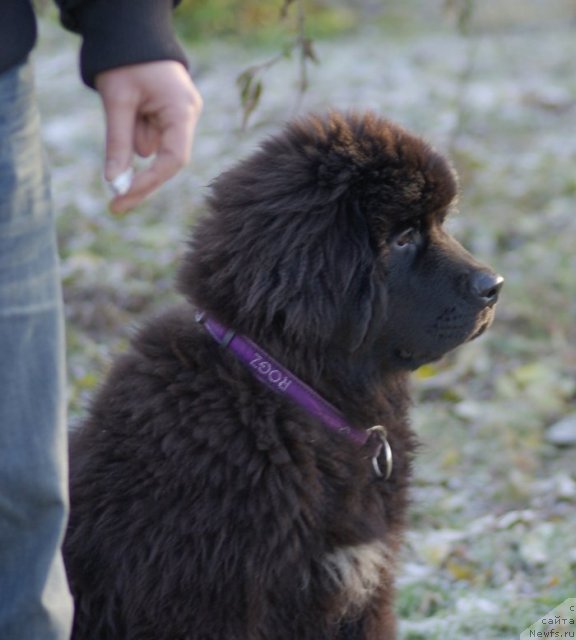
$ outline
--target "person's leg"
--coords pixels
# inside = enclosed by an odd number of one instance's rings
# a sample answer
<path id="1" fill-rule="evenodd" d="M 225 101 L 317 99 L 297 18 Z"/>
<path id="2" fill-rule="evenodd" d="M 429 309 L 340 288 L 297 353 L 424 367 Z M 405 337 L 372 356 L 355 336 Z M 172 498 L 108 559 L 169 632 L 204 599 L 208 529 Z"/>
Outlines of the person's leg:
<path id="1" fill-rule="evenodd" d="M 64 571 L 60 549 L 67 513 L 67 465 L 63 318 L 57 253 L 47 174 L 44 164 L 30 62 L 0 75 L 0 639 L 5 640 L 64 640 L 70 636 L 72 605 Z"/>

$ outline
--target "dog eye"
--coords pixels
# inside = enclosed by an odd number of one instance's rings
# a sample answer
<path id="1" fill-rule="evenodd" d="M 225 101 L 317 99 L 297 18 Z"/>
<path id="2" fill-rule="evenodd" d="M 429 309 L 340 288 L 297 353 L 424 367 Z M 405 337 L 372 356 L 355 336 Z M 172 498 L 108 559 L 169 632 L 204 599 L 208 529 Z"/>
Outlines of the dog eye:
<path id="1" fill-rule="evenodd" d="M 398 247 L 405 247 L 416 243 L 420 236 L 420 230 L 419 226 L 413 226 L 406 229 L 397 235 L 394 240 L 394 244 Z"/>

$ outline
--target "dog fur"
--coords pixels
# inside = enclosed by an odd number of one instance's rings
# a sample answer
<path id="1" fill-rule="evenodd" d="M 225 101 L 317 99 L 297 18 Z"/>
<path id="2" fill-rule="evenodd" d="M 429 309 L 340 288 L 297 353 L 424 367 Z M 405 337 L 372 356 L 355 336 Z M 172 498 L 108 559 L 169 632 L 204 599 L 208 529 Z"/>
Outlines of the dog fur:
<path id="1" fill-rule="evenodd" d="M 74 640 L 389 640 L 395 637 L 393 602 L 394 572 L 405 523 L 411 467 L 416 441 L 407 421 L 409 372 L 479 334 L 490 324 L 501 280 L 490 269 L 474 260 L 441 226 L 457 195 L 455 175 L 446 160 L 418 137 L 373 114 L 331 114 L 300 119 L 264 143 L 254 155 L 220 176 L 213 185 L 207 215 L 197 224 L 177 281 L 188 302 L 149 322 L 134 339 L 130 351 L 119 357 L 93 402 L 86 421 L 71 439 L 71 517 L 64 547 L 66 566 L 76 604 Z M 331 431 L 290 401 L 263 387 L 235 357 L 212 339 L 194 317 L 197 308 L 251 339 L 342 411 L 357 429 L 385 424 L 395 463 L 389 480 L 375 478 L 367 450 Z"/>

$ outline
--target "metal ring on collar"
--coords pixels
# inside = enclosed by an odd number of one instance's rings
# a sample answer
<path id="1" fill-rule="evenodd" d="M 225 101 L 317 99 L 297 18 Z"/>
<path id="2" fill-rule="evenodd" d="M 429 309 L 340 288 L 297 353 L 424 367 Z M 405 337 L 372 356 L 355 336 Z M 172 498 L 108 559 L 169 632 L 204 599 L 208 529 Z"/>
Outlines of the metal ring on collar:
<path id="1" fill-rule="evenodd" d="M 375 454 L 372 458 L 372 465 L 375 472 L 378 477 L 388 480 L 391 475 L 393 468 L 393 456 L 392 451 L 387 439 L 387 432 L 386 428 L 380 425 L 376 425 L 368 429 L 368 433 L 374 433 L 379 437 L 381 446 L 377 450 Z M 385 472 L 382 471 L 378 459 L 382 451 L 384 449 Z"/>

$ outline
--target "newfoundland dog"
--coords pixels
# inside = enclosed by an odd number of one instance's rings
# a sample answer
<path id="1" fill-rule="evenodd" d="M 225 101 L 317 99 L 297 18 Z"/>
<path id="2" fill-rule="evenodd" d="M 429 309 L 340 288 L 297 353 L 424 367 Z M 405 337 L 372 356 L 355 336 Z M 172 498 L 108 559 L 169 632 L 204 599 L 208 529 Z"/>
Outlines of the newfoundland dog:
<path id="1" fill-rule="evenodd" d="M 197 224 L 179 275 L 179 288 L 188 302 L 149 322 L 134 339 L 130 350 L 117 360 L 71 443 L 71 517 L 63 550 L 76 607 L 74 640 L 385 640 L 394 638 L 393 583 L 406 515 L 411 464 L 416 442 L 407 420 L 409 372 L 481 334 L 491 322 L 502 278 L 470 255 L 442 227 L 458 195 L 455 175 L 446 160 L 418 137 L 375 114 L 332 114 L 297 120 L 244 161 L 215 179 L 206 216 Z"/>

